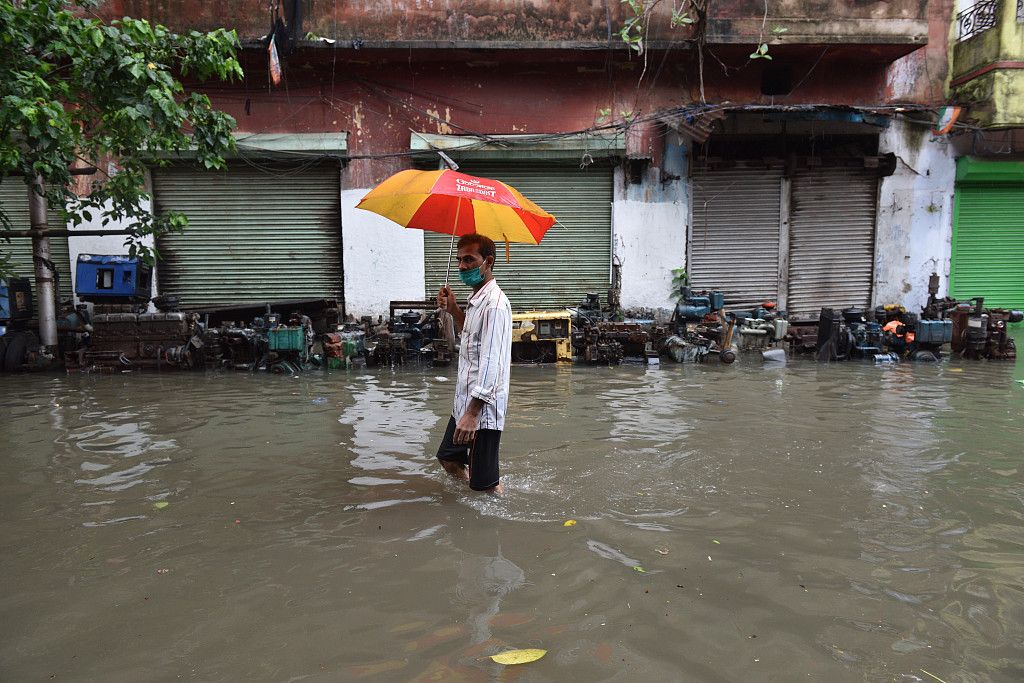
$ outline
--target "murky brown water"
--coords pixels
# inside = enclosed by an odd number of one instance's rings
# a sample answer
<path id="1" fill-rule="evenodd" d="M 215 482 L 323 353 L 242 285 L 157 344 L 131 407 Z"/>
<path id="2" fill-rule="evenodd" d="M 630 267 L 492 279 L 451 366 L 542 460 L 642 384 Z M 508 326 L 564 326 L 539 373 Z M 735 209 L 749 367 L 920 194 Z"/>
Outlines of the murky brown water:
<path id="1" fill-rule="evenodd" d="M 5 680 L 521 680 L 828 680 L 1019 681 L 1024 674 L 1024 390 L 1024 362 L 820 366 L 808 360 L 770 371 L 758 364 L 611 368 L 514 368 L 511 412 L 502 444 L 507 497 L 473 495 L 443 478 L 432 457 L 450 407 L 453 374 L 430 369 L 280 377 L 236 374 L 120 376 L 5 377 L 2 385 L 0 677 Z M 484 657 L 507 647 L 541 647 L 550 652 L 538 662 L 506 670 Z"/>

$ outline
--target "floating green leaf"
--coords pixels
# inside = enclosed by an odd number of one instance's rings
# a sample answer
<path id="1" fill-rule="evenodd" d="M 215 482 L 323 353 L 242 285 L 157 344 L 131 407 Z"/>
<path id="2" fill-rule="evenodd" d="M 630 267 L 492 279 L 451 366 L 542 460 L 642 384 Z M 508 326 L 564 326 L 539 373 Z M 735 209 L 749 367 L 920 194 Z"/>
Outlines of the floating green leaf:
<path id="1" fill-rule="evenodd" d="M 643 573 L 647 572 L 640 566 L 633 566 L 632 569 L 637 572 Z"/>
<path id="2" fill-rule="evenodd" d="M 160 501 L 153 503 L 153 507 L 158 510 L 163 509 L 169 506 L 169 502 L 165 501 Z"/>

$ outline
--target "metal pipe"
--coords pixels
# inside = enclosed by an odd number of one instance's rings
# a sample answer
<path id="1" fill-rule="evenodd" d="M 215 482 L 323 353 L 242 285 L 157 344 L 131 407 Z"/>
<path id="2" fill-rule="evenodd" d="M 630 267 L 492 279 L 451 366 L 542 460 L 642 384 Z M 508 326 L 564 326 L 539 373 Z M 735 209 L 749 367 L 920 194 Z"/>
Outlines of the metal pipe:
<path id="1" fill-rule="evenodd" d="M 40 340 L 43 346 L 52 351 L 57 347 L 56 308 L 54 285 L 54 273 L 49 266 L 52 265 L 49 240 L 47 233 L 47 201 L 43 194 L 44 188 L 42 176 L 38 174 L 33 183 L 28 185 L 31 230 L 38 311 Z"/>
<path id="2" fill-rule="evenodd" d="M 46 228 L 40 231 L 32 230 L 12 230 L 0 231 L 0 238 L 19 237 L 34 237 L 38 235 L 47 236 L 121 236 L 134 234 L 133 231 L 127 229 L 113 230 L 96 229 L 90 230 L 72 230 L 65 228 Z"/>
<path id="3" fill-rule="evenodd" d="M 91 166 L 90 167 L 76 168 L 72 168 L 68 169 L 69 174 L 73 176 L 84 175 L 93 175 L 98 172 L 99 168 Z M 4 174 L 11 177 L 24 177 L 25 173 L 19 170 L 13 170 Z"/>

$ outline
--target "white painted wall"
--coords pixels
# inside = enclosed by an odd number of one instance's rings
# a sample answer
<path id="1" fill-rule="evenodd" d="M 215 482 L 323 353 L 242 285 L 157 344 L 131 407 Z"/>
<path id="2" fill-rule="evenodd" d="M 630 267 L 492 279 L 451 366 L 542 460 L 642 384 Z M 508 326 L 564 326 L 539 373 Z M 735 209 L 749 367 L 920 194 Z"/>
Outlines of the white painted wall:
<path id="1" fill-rule="evenodd" d="M 69 235 L 69 247 L 73 287 L 77 276 L 76 265 L 79 254 L 114 255 L 127 255 L 128 249 L 124 245 L 125 236 L 79 236 Z M 98 213 L 93 211 L 93 221 L 83 221 L 79 226 L 68 225 L 69 230 L 98 230 L 103 229 L 120 230 L 128 227 L 127 222 L 112 222 L 104 226 Z M 151 297 L 157 295 L 157 277 L 159 264 L 154 267 L 152 283 Z M 141 242 L 152 248 L 154 244 L 153 236 L 145 236 Z M 146 201 L 143 206 L 147 211 L 151 209 L 150 202 Z M 156 309 L 150 304 L 151 311 Z"/>
<path id="2" fill-rule="evenodd" d="M 687 208 L 684 202 L 662 202 L 618 201 L 613 203 L 613 254 L 621 265 L 622 280 L 621 303 L 624 309 L 636 308 L 671 309 L 674 305 L 670 297 L 671 291 L 672 269 L 685 267 L 686 249 L 686 222 Z"/>
<path id="3" fill-rule="evenodd" d="M 388 315 L 391 300 L 421 300 L 425 297 L 424 286 L 425 277 L 423 237 L 422 231 L 403 228 L 380 216 L 354 207 L 370 189 L 342 190 L 341 199 L 343 245 L 344 289 L 347 314 L 359 317 L 365 315 Z"/>
<path id="4" fill-rule="evenodd" d="M 617 167 L 614 174 L 615 190 L 612 211 L 613 238 L 612 243 L 613 260 L 621 265 L 622 283 L 621 304 L 624 309 L 663 309 L 668 313 L 675 307 L 672 298 L 672 270 L 685 267 L 689 213 L 689 188 L 686 180 L 688 143 L 673 132 L 665 136 L 665 147 L 662 162 L 663 168 L 650 167 L 640 184 L 626 185 L 622 166 Z M 675 179 L 662 182 L 662 171 Z"/>
<path id="5" fill-rule="evenodd" d="M 891 303 L 903 304 L 910 311 L 919 312 L 928 297 L 927 287 L 930 274 L 936 271 L 940 276 L 940 297 L 947 292 L 950 267 L 952 229 L 952 214 L 955 174 L 955 158 L 949 139 L 933 137 L 925 128 L 896 120 L 880 137 L 880 153 L 894 152 L 898 158 L 896 174 L 881 180 L 876 232 L 875 280 L 872 305 Z"/>

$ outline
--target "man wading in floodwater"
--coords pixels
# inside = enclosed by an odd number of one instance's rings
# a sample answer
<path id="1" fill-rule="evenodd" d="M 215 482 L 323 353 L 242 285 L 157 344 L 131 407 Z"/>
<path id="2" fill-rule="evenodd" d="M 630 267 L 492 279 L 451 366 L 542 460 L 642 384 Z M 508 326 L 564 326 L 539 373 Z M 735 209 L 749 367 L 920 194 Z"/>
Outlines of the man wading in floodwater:
<path id="1" fill-rule="evenodd" d="M 496 251 L 494 241 L 482 235 L 470 234 L 459 238 L 457 254 L 460 280 L 474 289 L 464 312 L 459 306 L 451 288 L 445 285 L 438 292 L 437 305 L 452 315 L 456 332 L 461 332 L 458 374 L 453 412 L 437 455 L 444 469 L 455 478 L 468 481 L 473 490 L 503 493 L 499 480 L 499 443 L 508 402 L 512 320 L 509 300 L 499 287 L 492 274 Z"/>

